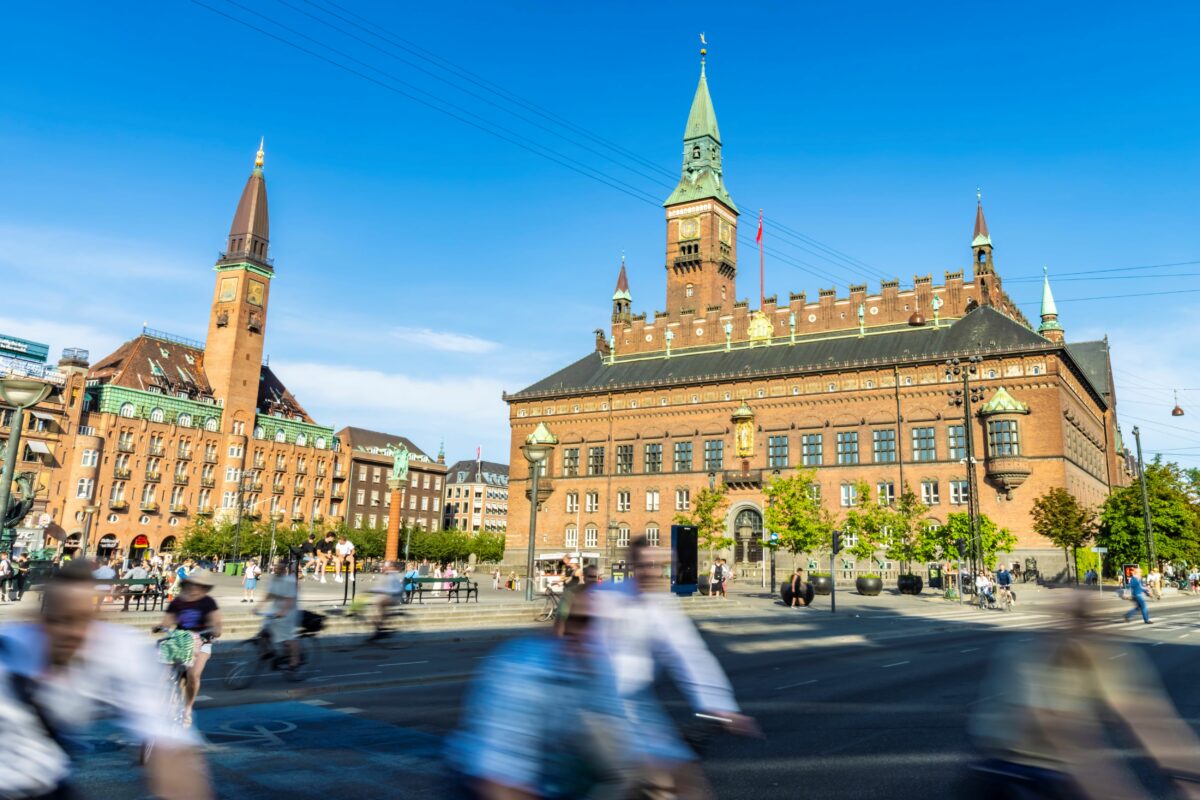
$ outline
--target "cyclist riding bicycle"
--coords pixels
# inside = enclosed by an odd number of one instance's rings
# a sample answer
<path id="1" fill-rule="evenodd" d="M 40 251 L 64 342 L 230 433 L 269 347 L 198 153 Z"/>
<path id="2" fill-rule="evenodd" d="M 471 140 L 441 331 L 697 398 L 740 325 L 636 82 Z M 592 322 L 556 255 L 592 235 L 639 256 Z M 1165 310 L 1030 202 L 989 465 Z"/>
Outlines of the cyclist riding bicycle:
<path id="1" fill-rule="evenodd" d="M 990 579 L 985 572 L 980 571 L 976 578 L 975 584 L 981 607 L 985 603 L 990 606 L 995 604 L 995 597 L 992 584 Z"/>
<path id="2" fill-rule="evenodd" d="M 222 622 L 217 603 L 209 594 L 213 585 L 201 577 L 199 573 L 193 573 L 184 578 L 178 595 L 168 604 L 160 628 L 172 628 L 192 633 L 195 640 L 192 663 L 188 671 L 186 689 L 186 707 L 183 720 L 185 726 L 191 726 L 193 705 L 198 694 L 204 669 L 212 654 L 213 640 L 220 636 Z"/>
<path id="3" fill-rule="evenodd" d="M 300 649 L 296 637 L 301 618 L 298 600 L 298 588 L 296 578 L 287 572 L 287 563 L 281 560 L 273 565 L 272 576 L 268 586 L 267 600 L 272 604 L 264 628 L 276 646 L 285 645 L 288 655 L 290 669 L 297 669 L 300 665 Z"/>
<path id="4" fill-rule="evenodd" d="M 396 561 L 384 561 L 381 580 L 378 585 L 372 588 L 370 592 L 377 595 L 376 608 L 375 631 L 369 639 L 373 640 L 383 639 L 387 634 L 386 625 L 389 609 L 402 603 L 405 592 L 405 583 Z"/>

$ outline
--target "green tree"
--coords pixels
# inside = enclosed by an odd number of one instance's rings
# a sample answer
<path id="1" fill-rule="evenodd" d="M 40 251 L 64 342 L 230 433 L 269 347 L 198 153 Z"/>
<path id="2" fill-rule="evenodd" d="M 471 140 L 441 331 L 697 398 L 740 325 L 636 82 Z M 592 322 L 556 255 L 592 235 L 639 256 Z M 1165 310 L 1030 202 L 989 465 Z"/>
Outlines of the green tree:
<path id="1" fill-rule="evenodd" d="M 856 561 L 871 561 L 876 553 L 886 548 L 886 540 L 891 520 L 891 510 L 885 505 L 872 501 L 870 486 L 864 481 L 858 481 L 855 485 L 856 505 L 846 511 L 840 526 L 843 536 L 843 541 L 852 541 L 853 545 L 845 548 L 845 552 L 854 557 Z"/>
<path id="2" fill-rule="evenodd" d="M 929 541 L 934 557 L 949 561 L 959 560 L 956 542 L 960 539 L 966 543 L 968 558 L 970 553 L 971 539 L 969 515 L 965 512 L 949 514 L 945 524 L 935 530 L 928 528 Z M 1000 528 L 987 515 L 979 514 L 978 522 L 983 551 L 984 565 L 990 569 L 995 567 L 997 560 L 997 554 L 1010 552 L 1017 542 L 1016 537 L 1006 528 Z"/>
<path id="3" fill-rule="evenodd" d="M 815 479 L 815 471 L 801 469 L 794 476 L 777 478 L 766 489 L 767 506 L 765 517 L 768 529 L 779 536 L 778 545 L 795 555 L 830 547 L 835 522 L 832 513 L 826 509 L 820 499 L 819 486 Z"/>
<path id="4" fill-rule="evenodd" d="M 1193 499 L 1197 487 L 1194 474 L 1184 472 L 1178 465 L 1157 459 L 1144 468 L 1157 558 L 1162 561 L 1184 561 L 1192 565 L 1200 560 L 1200 512 Z M 1105 562 L 1117 569 L 1121 563 L 1144 563 L 1148 561 L 1145 539 L 1140 483 L 1136 482 L 1113 491 L 1107 499 L 1100 514 L 1096 542 L 1109 550 Z"/>
<path id="5" fill-rule="evenodd" d="M 912 563 L 926 563 L 936 558 L 936 545 L 930 534 L 926 516 L 930 508 L 922 503 L 907 483 L 902 486 L 900 495 L 894 507 L 887 509 L 886 523 L 888 531 L 886 556 L 899 561 L 906 573 L 910 572 Z"/>
<path id="6" fill-rule="evenodd" d="M 482 532 L 472 537 L 470 546 L 472 554 L 476 556 L 478 563 L 498 563 L 503 559 L 505 548 L 505 535 Z"/>
<path id="7" fill-rule="evenodd" d="M 1031 512 L 1034 530 L 1063 550 L 1064 558 L 1068 565 L 1068 580 L 1071 576 L 1071 564 L 1076 561 L 1077 550 L 1091 540 L 1094 533 L 1094 514 L 1080 504 L 1076 498 L 1064 488 L 1054 487 L 1035 500 Z M 1078 572 L 1076 568 L 1074 578 L 1078 584 Z"/>
<path id="8" fill-rule="evenodd" d="M 707 549 L 710 563 L 713 558 L 714 551 L 732 547 L 735 539 L 725 536 L 725 517 L 729 502 L 727 494 L 723 489 L 713 489 L 705 488 L 700 490 L 693 499 L 690 513 L 680 512 L 675 515 L 675 524 L 696 526 L 698 534 L 698 543 L 701 548 Z"/>

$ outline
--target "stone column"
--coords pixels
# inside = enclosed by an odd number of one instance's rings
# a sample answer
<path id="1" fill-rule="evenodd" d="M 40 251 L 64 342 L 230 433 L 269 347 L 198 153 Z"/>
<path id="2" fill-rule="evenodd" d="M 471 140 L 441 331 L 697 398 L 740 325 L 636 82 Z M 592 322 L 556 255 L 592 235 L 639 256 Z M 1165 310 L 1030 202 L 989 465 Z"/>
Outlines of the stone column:
<path id="1" fill-rule="evenodd" d="M 391 505 L 385 547 L 385 560 L 397 560 L 399 556 L 401 521 L 403 509 L 403 498 L 406 481 L 394 478 L 386 481 L 391 492 Z"/>

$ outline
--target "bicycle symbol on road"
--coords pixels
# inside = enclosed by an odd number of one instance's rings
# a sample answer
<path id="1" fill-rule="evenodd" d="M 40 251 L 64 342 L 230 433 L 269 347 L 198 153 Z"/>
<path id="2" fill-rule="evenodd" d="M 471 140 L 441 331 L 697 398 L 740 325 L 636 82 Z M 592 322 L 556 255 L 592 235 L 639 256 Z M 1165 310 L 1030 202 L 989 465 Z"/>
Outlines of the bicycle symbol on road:
<path id="1" fill-rule="evenodd" d="M 283 746 L 284 742 L 279 736 L 297 729 L 297 724 L 281 720 L 254 721 L 250 720 L 236 720 L 222 723 L 217 730 L 207 733 L 208 738 L 219 737 L 228 737 L 228 743 L 249 744 L 263 746 Z"/>

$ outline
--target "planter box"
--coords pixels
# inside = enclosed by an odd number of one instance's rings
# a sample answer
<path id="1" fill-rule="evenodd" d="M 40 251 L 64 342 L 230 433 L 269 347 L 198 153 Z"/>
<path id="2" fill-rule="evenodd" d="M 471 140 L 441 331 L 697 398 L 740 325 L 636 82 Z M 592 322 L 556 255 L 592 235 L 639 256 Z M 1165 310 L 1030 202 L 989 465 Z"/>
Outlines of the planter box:
<path id="1" fill-rule="evenodd" d="M 881 593 L 883 586 L 882 579 L 877 577 L 858 577 L 856 580 L 856 590 L 860 595 L 869 596 L 876 596 Z"/>
<path id="2" fill-rule="evenodd" d="M 780 591 L 781 598 L 786 606 L 790 606 L 793 599 L 793 594 L 790 580 L 781 584 Z M 813 584 L 806 582 L 804 585 L 804 595 L 801 599 L 803 604 L 807 606 L 811 604 L 816 593 Z"/>
<path id="3" fill-rule="evenodd" d="M 923 581 L 919 575 L 899 575 L 897 584 L 899 591 L 903 594 L 910 594 L 915 595 L 920 593 L 923 587 Z"/>
<path id="4" fill-rule="evenodd" d="M 833 588 L 833 578 L 830 576 L 810 576 L 812 586 L 816 595 L 830 595 Z"/>

